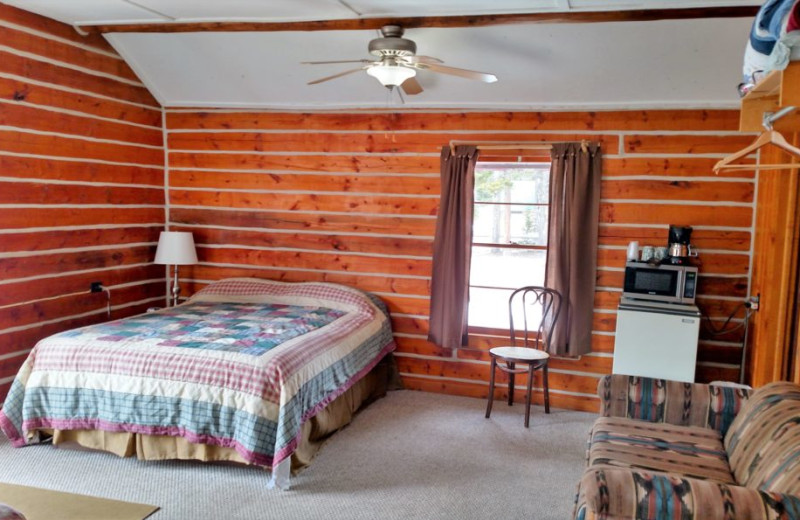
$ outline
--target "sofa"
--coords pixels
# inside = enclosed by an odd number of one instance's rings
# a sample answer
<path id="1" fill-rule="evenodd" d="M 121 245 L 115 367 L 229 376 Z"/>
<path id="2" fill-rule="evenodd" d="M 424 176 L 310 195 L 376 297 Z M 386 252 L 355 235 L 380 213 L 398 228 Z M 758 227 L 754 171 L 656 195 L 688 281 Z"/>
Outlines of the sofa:
<path id="1" fill-rule="evenodd" d="M 603 377 L 598 385 L 602 413 L 591 429 L 587 449 L 587 467 L 579 484 L 573 517 L 577 520 L 668 519 L 728 520 L 800 519 L 800 385 L 786 382 L 771 383 L 755 390 L 718 385 L 697 384 L 621 375 Z"/>

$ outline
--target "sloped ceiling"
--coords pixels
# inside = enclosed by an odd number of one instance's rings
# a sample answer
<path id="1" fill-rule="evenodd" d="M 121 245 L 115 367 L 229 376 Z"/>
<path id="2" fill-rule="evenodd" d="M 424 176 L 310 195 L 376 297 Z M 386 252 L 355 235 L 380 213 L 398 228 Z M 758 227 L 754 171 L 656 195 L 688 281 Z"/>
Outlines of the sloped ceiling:
<path id="1" fill-rule="evenodd" d="M 494 73 L 500 81 L 488 84 L 422 71 L 416 76 L 425 91 L 417 96 L 406 96 L 402 106 L 399 97 L 362 72 L 317 85 L 306 85 L 309 81 L 355 67 L 349 64 L 303 65 L 303 61 L 374 59 L 366 52 L 369 40 L 378 36 L 377 31 L 132 33 L 113 33 L 105 35 L 165 107 L 249 107 L 289 109 L 416 108 L 535 109 L 595 109 L 673 107 L 738 107 L 737 85 L 741 80 L 742 55 L 752 20 L 740 18 L 576 24 L 525 24 L 459 28 L 421 28 L 408 30 L 404 36 L 417 42 L 418 53 L 442 59 L 447 65 Z M 598 0 L 498 1 L 347 0 L 281 0 L 275 1 L 149 0 L 133 2 L 129 0 L 13 0 L 9 4 L 76 25 L 149 22 L 158 23 L 220 21 L 294 21 L 386 16 L 419 16 L 571 10 L 629 9 L 759 4 L 751 1 L 705 2 L 602 2 Z"/>

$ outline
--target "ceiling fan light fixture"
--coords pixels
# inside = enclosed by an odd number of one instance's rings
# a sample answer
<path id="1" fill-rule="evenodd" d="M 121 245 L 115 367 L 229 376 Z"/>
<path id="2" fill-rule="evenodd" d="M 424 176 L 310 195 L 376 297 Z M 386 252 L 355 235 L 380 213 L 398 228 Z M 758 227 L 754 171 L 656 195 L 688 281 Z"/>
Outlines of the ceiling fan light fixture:
<path id="1" fill-rule="evenodd" d="M 384 64 L 370 67 L 366 71 L 369 75 L 377 79 L 383 86 L 388 87 L 400 86 L 402 83 L 416 75 L 416 70 L 412 68 L 395 65 L 389 65 Z"/>

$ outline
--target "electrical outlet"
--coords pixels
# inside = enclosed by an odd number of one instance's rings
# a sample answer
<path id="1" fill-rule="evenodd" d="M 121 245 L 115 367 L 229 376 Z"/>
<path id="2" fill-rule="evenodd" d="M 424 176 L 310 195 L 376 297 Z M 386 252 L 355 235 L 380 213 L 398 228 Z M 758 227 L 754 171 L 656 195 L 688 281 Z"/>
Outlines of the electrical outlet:
<path id="1" fill-rule="evenodd" d="M 91 282 L 90 289 L 91 292 L 94 293 L 98 292 L 102 292 L 103 289 L 102 286 L 103 285 L 101 281 L 97 281 L 95 282 Z"/>

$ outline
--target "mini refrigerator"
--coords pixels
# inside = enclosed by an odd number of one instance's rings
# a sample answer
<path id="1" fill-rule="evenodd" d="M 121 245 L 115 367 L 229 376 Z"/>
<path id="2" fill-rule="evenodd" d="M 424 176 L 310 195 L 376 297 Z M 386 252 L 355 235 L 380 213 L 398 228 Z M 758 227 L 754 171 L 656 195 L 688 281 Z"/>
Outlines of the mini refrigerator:
<path id="1" fill-rule="evenodd" d="M 612 373 L 694 382 L 700 321 L 701 317 L 699 310 L 695 305 L 671 304 L 626 298 L 622 298 L 618 308 L 615 344 Z"/>

